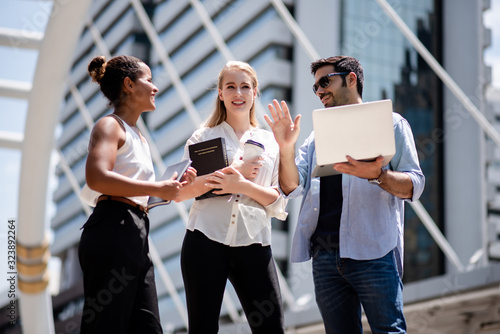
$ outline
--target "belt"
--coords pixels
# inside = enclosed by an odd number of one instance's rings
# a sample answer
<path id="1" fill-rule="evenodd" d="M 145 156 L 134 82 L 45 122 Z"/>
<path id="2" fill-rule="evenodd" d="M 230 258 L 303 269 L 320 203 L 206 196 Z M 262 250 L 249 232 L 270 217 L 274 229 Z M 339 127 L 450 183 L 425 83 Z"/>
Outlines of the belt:
<path id="1" fill-rule="evenodd" d="M 103 200 L 107 200 L 116 201 L 128 204 L 138 209 L 147 214 L 148 213 L 148 209 L 142 206 L 127 198 L 118 196 L 105 195 L 101 195 L 97 200 L 97 202 L 99 202 Z"/>

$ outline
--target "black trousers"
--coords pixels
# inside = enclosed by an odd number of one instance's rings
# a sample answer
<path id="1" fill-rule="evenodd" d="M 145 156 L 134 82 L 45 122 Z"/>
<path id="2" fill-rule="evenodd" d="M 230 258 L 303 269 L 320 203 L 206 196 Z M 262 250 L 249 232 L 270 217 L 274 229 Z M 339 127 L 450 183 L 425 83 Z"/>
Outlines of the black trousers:
<path id="1" fill-rule="evenodd" d="M 81 326 L 81 334 L 90 333 L 95 334 L 102 333 L 145 334 L 153 333 L 158 334 L 163 333 L 161 328 L 153 265 L 149 255 L 148 239 L 149 227 L 149 220 L 146 214 L 131 205 L 115 201 L 100 201 L 84 226 L 79 246 L 79 257 L 84 279 L 84 305 Z"/>
<path id="2" fill-rule="evenodd" d="M 211 240 L 202 233 L 196 230 L 194 232 L 187 230 L 183 244 L 181 255 L 181 265 L 186 294 L 190 334 L 209 334 L 218 332 L 220 311 L 227 279 L 229 279 L 235 289 L 253 333 L 271 333 L 275 334 L 284 333 L 284 322 L 283 309 L 277 274 L 270 246 L 264 246 L 257 244 L 241 247 L 230 247 Z"/>

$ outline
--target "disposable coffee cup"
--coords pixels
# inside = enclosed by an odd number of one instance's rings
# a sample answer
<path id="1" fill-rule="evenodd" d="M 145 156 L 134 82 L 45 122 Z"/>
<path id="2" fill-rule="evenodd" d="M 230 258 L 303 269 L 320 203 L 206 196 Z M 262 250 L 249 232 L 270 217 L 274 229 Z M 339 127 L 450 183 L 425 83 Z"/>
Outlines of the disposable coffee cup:
<path id="1" fill-rule="evenodd" d="M 264 151 L 264 145 L 260 143 L 253 140 L 247 140 L 244 145 L 243 159 L 244 161 L 253 159 L 259 156 L 261 156 Z"/>

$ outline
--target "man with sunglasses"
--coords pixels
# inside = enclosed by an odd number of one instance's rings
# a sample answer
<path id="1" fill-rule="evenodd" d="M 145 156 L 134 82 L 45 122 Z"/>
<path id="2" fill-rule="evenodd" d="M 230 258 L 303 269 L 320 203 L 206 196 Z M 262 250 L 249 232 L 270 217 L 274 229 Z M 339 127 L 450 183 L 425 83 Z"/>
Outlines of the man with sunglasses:
<path id="1" fill-rule="evenodd" d="M 279 180 L 281 191 L 289 198 L 303 196 L 299 217 L 292 245 L 291 262 L 302 262 L 313 258 L 312 264 L 316 298 L 327 333 L 346 334 L 362 333 L 361 312 L 363 307 L 373 333 L 406 333 L 406 323 L 403 313 L 402 287 L 403 261 L 403 233 L 404 201 L 418 200 L 423 190 L 425 179 L 420 168 L 412 132 L 408 122 L 398 114 L 393 113 L 396 153 L 388 165 L 382 166 L 382 156 L 371 162 L 357 161 L 348 156 L 348 162 L 335 164 L 334 168 L 342 174 L 325 177 L 310 178 L 316 159 L 313 131 L 299 150 L 299 154 L 295 160 L 295 145 L 300 129 L 300 115 L 292 119 L 286 103 L 274 100 L 269 106 L 272 119 L 266 115 L 265 119 L 271 128 L 280 147 L 280 159 Z M 362 103 L 363 81 L 363 70 L 359 61 L 351 57 L 338 56 L 317 60 L 311 64 L 311 71 L 314 76 L 313 92 L 319 97 L 325 108 L 350 104 Z"/>

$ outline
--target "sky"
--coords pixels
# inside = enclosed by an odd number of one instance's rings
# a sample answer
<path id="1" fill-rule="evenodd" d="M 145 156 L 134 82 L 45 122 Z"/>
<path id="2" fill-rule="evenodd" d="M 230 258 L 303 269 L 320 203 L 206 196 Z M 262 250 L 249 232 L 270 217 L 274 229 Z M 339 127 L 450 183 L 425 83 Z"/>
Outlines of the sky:
<path id="1" fill-rule="evenodd" d="M 0 27 L 16 29 L 26 29 L 30 31 L 44 31 L 48 18 L 50 2 L 39 3 L 38 1 L 26 0 L 7 0 L 0 3 Z M 0 148 L 0 222 L 4 222 L 17 216 L 17 202 L 21 153 L 19 151 L 8 149 Z M 0 46 L 0 79 L 31 82 L 35 72 L 38 51 L 16 48 L 9 48 Z M 28 103 L 23 100 L 0 97 L 0 131 L 23 133 Z"/>
<path id="2" fill-rule="evenodd" d="M 19 151 L 0 148 L 0 247 L 6 244 L 6 235 L 8 220 L 13 219 L 17 216 L 19 173 L 21 162 L 21 155 Z M 21 0 L 2 0 L 0 4 L 0 28 L 25 29 L 29 31 L 44 31 L 49 17 L 51 3 L 47 1 Z M 37 58 L 37 51 L 27 50 L 16 48 L 8 48 L 0 46 L 0 79 L 23 81 L 31 82 L 34 74 Z M 492 67 L 492 84 L 500 90 L 500 20 L 494 18 L 500 17 L 500 0 L 491 0 L 491 9 L 485 12 L 484 17 L 485 26 L 492 29 L 492 45 L 485 52 L 485 63 Z M 0 97 L 0 131 L 23 133 L 27 109 L 27 101 Z M 0 292 L 5 279 L 6 253 L 0 249 Z"/>
<path id="3" fill-rule="evenodd" d="M 0 148 L 0 283 L 0 291 L 4 291 L 7 272 L 7 226 L 10 219 L 16 219 L 17 211 L 19 178 L 21 161 L 21 152 L 16 150 Z M 17 0 L 1 0 L 0 5 L 0 28 L 23 29 L 30 31 L 44 31 L 48 21 L 51 5 L 49 1 Z M 9 48 L 0 46 L 0 79 L 31 82 L 35 71 L 38 51 L 33 50 L 26 50 L 18 48 Z M 28 104 L 27 101 L 16 99 L 0 97 L 0 131 L 7 132 L 23 133 L 24 129 Z M 0 297 L 5 297 L 3 293 Z"/>

